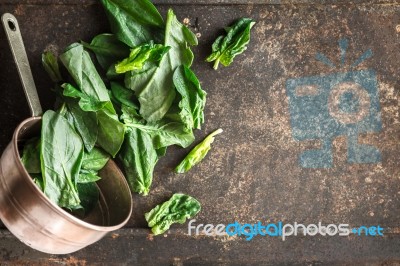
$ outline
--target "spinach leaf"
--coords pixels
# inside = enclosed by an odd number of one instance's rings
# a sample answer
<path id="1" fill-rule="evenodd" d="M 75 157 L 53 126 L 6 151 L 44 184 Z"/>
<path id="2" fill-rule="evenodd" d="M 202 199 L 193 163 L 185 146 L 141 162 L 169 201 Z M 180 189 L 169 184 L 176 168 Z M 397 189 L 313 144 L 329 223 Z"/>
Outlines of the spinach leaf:
<path id="1" fill-rule="evenodd" d="M 71 115 L 73 120 L 73 124 L 75 128 L 82 138 L 85 147 L 88 152 L 92 151 L 97 140 L 98 134 L 98 125 L 97 116 L 96 112 L 87 111 L 87 112 L 83 110 L 75 99 L 66 99 L 66 101 L 70 115 Z"/>
<path id="2" fill-rule="evenodd" d="M 84 154 L 81 168 L 85 170 L 89 170 L 98 171 L 102 169 L 106 164 L 110 158 L 110 157 L 105 151 L 100 148 L 96 147 L 95 147 L 89 152 L 85 152 Z"/>
<path id="3" fill-rule="evenodd" d="M 135 71 L 143 69 L 144 64 L 148 62 L 152 62 L 156 63 L 160 61 L 164 55 L 171 48 L 159 44 L 155 44 L 152 42 L 148 43 L 150 44 L 146 44 L 133 48 L 130 53 L 128 58 L 126 58 L 119 63 L 115 65 L 115 70 L 117 74 L 124 73 L 130 71 Z"/>
<path id="4" fill-rule="evenodd" d="M 121 109 L 122 113 L 121 118 L 122 121 L 124 121 L 125 125 L 130 125 L 130 124 L 134 125 L 138 124 L 143 125 L 142 120 L 142 119 L 138 113 L 137 114 L 136 108 L 122 104 Z"/>
<path id="5" fill-rule="evenodd" d="M 151 2 L 147 0 L 100 0 L 106 12 L 112 31 L 117 37 L 121 41 L 131 47 L 134 47 L 147 42 L 154 40 L 157 35 L 160 35 L 161 29 L 163 29 L 164 25 L 163 19 L 157 10 Z"/>
<path id="6" fill-rule="evenodd" d="M 40 139 L 38 138 L 32 138 L 25 143 L 22 154 L 21 160 L 25 168 L 29 174 L 39 174 L 41 173 L 40 152 Z"/>
<path id="7" fill-rule="evenodd" d="M 111 114 L 106 110 L 101 110 L 97 112 L 97 117 L 99 126 L 98 127 L 98 136 L 97 143 L 106 151 L 114 157 L 115 157 L 124 141 L 125 127 L 123 123 L 119 122 L 118 118 L 115 115 Z"/>
<path id="8" fill-rule="evenodd" d="M 41 167 L 44 184 L 44 192 L 46 196 L 60 207 L 73 208 L 79 205 L 80 201 L 75 182 L 78 178 L 82 162 L 84 149 L 82 141 L 80 137 L 64 117 L 51 110 L 47 110 L 42 117 L 41 142 Z"/>
<path id="9" fill-rule="evenodd" d="M 79 98 L 87 104 L 91 103 L 94 106 L 86 105 L 85 111 L 95 111 L 101 106 L 105 107 L 111 112 L 115 114 L 115 111 L 111 103 L 106 86 L 98 73 L 92 61 L 88 52 L 84 50 L 84 47 L 78 43 L 74 43 L 68 47 L 64 53 L 60 57 L 61 61 L 64 65 L 80 89 L 73 93 L 68 90 L 68 96 L 73 97 L 72 94 Z M 67 85 L 67 89 L 71 89 L 71 87 Z M 80 90 L 81 94 L 77 94 Z"/>
<path id="10" fill-rule="evenodd" d="M 192 130 L 194 128 L 200 129 L 201 125 L 204 121 L 204 109 L 206 101 L 206 92 L 202 90 L 199 82 L 197 78 L 193 72 L 187 67 L 183 65 L 178 67 L 174 72 L 173 81 L 176 88 L 178 92 L 182 98 L 178 105 L 181 109 L 179 114 L 181 119 L 188 130 Z"/>
<path id="11" fill-rule="evenodd" d="M 97 35 L 93 38 L 90 44 L 83 42 L 81 42 L 83 46 L 87 49 L 91 50 L 96 56 L 97 60 L 102 68 L 107 71 L 115 62 L 119 61 L 128 56 L 130 52 L 128 46 L 120 41 L 112 34 L 105 33 Z"/>
<path id="12" fill-rule="evenodd" d="M 150 123 L 146 125 L 149 133 L 153 139 L 154 144 L 157 149 L 168 146 L 173 145 L 178 145 L 184 148 L 188 147 L 195 139 L 192 131 L 187 131 L 183 123 L 175 122 L 171 122 L 164 120 L 154 123 Z"/>
<path id="13" fill-rule="evenodd" d="M 135 109 L 139 109 L 139 104 L 135 95 L 133 91 L 128 89 L 116 82 L 111 82 L 110 85 L 112 94 L 116 100 L 120 103 L 124 105 Z"/>
<path id="14" fill-rule="evenodd" d="M 126 119 L 124 124 L 130 128 L 135 128 L 147 133 L 151 136 L 155 148 L 158 149 L 172 145 L 178 145 L 182 147 L 186 147 L 190 145 L 194 140 L 194 136 L 192 131 L 187 131 L 185 127 L 182 123 L 178 122 L 163 120 L 153 123 L 149 123 L 145 125 L 140 122 L 141 121 L 133 120 L 129 123 Z"/>
<path id="15" fill-rule="evenodd" d="M 125 138 L 125 142 L 119 154 L 125 170 L 127 180 L 129 185 L 132 190 L 140 194 L 147 195 L 149 191 L 152 181 L 154 168 L 158 160 L 158 156 L 150 135 L 144 131 L 132 127 L 127 133 Z"/>
<path id="16" fill-rule="evenodd" d="M 167 16 L 164 45 L 171 47 L 167 54 L 163 57 L 158 67 L 154 67 L 147 69 L 139 74 L 130 74 L 129 82 L 130 88 L 137 94 L 140 104 L 140 113 L 146 121 L 153 122 L 158 121 L 163 117 L 170 107 L 175 97 L 175 90 L 172 79 L 173 73 L 178 66 L 183 65 L 190 66 L 193 60 L 193 54 L 189 47 L 191 45 L 197 45 L 197 38 L 190 30 L 179 22 L 172 10 L 169 10 Z"/>
<path id="17" fill-rule="evenodd" d="M 215 135 L 222 133 L 223 129 L 218 129 L 209 135 L 200 143 L 194 147 L 184 159 L 174 170 L 178 173 L 184 173 L 188 171 L 195 165 L 199 163 L 206 155 L 211 148 L 211 143 L 214 141 Z"/>
<path id="18" fill-rule="evenodd" d="M 102 177 L 98 176 L 98 172 L 94 170 L 89 170 L 81 169 L 77 180 L 76 183 L 80 183 L 81 184 L 86 183 L 95 182 L 101 179 L 101 178 Z"/>
<path id="19" fill-rule="evenodd" d="M 62 81 L 62 77 L 60 73 L 57 57 L 51 52 L 49 51 L 42 53 L 42 64 L 44 67 L 44 68 L 50 77 L 53 82 L 57 83 Z"/>
<path id="20" fill-rule="evenodd" d="M 110 101 L 99 101 L 93 98 L 82 92 L 70 84 L 69 83 L 65 83 L 60 86 L 63 88 L 63 95 L 72 98 L 79 99 L 79 105 L 82 110 L 87 112 L 92 111 L 97 111 L 106 107 L 109 102 Z"/>
<path id="21" fill-rule="evenodd" d="M 153 233 L 153 234 L 158 235 L 163 233 L 168 230 L 173 223 L 178 223 L 183 224 L 188 219 L 192 218 L 200 211 L 201 207 L 200 203 L 194 198 L 188 195 L 176 193 L 167 201 L 160 205 L 158 205 L 149 212 L 145 214 L 145 218 L 147 222 Z"/>
<path id="22" fill-rule="evenodd" d="M 232 62 L 235 56 L 245 51 L 250 40 L 250 29 L 254 26 L 255 22 L 251 19 L 247 18 L 242 18 L 237 21 L 230 27 L 226 28 L 227 36 L 220 35 L 215 41 L 212 46 L 212 53 L 206 59 L 207 62 L 215 61 L 213 68 L 217 69 L 220 62 L 225 66 L 229 66 Z"/>

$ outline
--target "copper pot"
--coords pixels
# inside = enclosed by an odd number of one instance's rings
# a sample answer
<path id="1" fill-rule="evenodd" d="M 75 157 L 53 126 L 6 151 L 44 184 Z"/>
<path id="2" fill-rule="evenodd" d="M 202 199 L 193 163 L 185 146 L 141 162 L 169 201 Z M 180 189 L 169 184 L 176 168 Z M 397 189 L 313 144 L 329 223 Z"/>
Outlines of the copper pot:
<path id="1" fill-rule="evenodd" d="M 16 128 L 12 139 L 2 154 L 0 161 L 0 218 L 8 229 L 20 240 L 29 246 L 40 251 L 53 254 L 67 254 L 83 248 L 101 239 L 106 233 L 120 228 L 129 220 L 132 210 L 132 200 L 131 193 L 125 178 L 114 162 L 110 160 L 100 172 L 101 180 L 97 182 L 100 193 L 100 198 L 97 205 L 86 218 L 82 220 L 72 215 L 49 200 L 35 184 L 22 164 L 19 151 L 23 142 L 33 136 L 40 134 L 42 112 L 21 36 L 16 18 L 10 14 L 3 14 L 2 20 L 31 111 L 32 117 L 25 120 Z"/>

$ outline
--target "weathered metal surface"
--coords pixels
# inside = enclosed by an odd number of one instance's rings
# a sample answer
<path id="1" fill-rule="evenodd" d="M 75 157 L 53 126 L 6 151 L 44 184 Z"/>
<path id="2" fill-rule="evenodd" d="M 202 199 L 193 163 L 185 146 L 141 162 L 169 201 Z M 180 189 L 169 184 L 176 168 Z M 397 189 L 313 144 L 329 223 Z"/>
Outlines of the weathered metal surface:
<path id="1" fill-rule="evenodd" d="M 172 6 L 180 20 L 188 18 L 192 29 L 199 35 L 199 46 L 194 49 L 196 58 L 193 67 L 208 94 L 206 113 L 206 123 L 201 131 L 196 131 L 197 141 L 216 128 L 223 127 L 224 133 L 218 136 L 209 155 L 201 164 L 185 175 L 174 174 L 172 170 L 188 151 L 174 147 L 168 150 L 169 156 L 162 159 L 156 169 L 154 182 L 150 195 L 146 197 L 134 196 L 134 212 L 127 228 L 90 247 L 70 256 L 53 256 L 40 254 L 28 249 L 5 232 L 0 238 L 3 260 L 12 262 L 53 263 L 89 263 L 111 261 L 117 263 L 173 263 L 177 264 L 228 263 L 244 264 L 334 261 L 338 262 L 387 261 L 400 260 L 398 248 L 400 238 L 398 234 L 400 194 L 399 175 L 399 74 L 400 64 L 398 40 L 400 32 L 400 5 L 395 1 L 354 1 L 346 4 L 335 1 L 276 1 L 277 5 L 270 1 L 238 5 L 224 4 L 220 1 L 198 1 L 192 5 L 182 1 Z M 168 198 L 174 191 L 192 194 L 202 202 L 202 211 L 196 218 L 198 223 L 254 223 L 258 221 L 277 221 L 307 223 L 348 223 L 352 226 L 379 225 L 387 229 L 385 237 L 302 237 L 283 242 L 276 238 L 258 237 L 246 243 L 243 238 L 195 237 L 185 235 L 186 225 L 176 226 L 180 231 L 173 230 L 165 237 L 148 237 L 143 214 L 157 204 Z M 8 1 L 0 1 L 0 12 L 11 12 L 17 16 L 44 109 L 51 108 L 54 100 L 49 81 L 40 64 L 40 53 L 46 49 L 60 51 L 69 43 L 80 40 L 89 41 L 94 35 L 108 30 L 107 22 L 100 5 L 88 0 L 80 5 L 71 0 L 52 4 L 48 1 L 24 1 L 19 4 Z M 380 153 L 372 163 L 349 163 L 347 158 L 362 159 L 346 155 L 356 142 L 347 142 L 346 133 L 356 130 L 325 125 L 324 121 L 335 112 L 327 108 L 329 100 L 311 100 L 314 119 L 321 119 L 321 128 L 313 129 L 306 116 L 297 121 L 294 114 L 306 111 L 297 107 L 295 98 L 288 98 L 290 84 L 300 85 L 306 82 L 316 84 L 328 93 L 334 88 L 331 84 L 356 81 L 367 87 L 370 101 L 379 100 L 373 104 L 376 120 L 357 126 L 360 143 L 373 145 Z M 29 115 L 15 69 L 2 31 L 0 37 L 0 75 L 2 87 L 0 91 L 1 151 L 9 140 L 16 125 Z M 238 56 L 232 66 L 215 71 L 203 59 L 209 54 L 212 41 L 222 32 L 222 28 L 242 16 L 252 17 L 257 21 L 248 50 L 242 55 Z M 326 136 L 332 136 L 332 147 L 315 160 L 326 166 L 315 168 L 304 168 L 299 162 L 299 155 L 307 149 L 317 149 Z M 348 40 L 347 56 L 342 67 L 339 40 Z M 351 65 L 369 48 L 373 55 L 351 69 Z M 310 130 L 297 135 L 292 131 L 302 124 L 310 125 Z M 316 60 L 316 53 L 324 54 L 336 67 L 332 68 L 327 60 Z M 158 1 L 160 9 L 164 15 L 170 1 Z M 353 107 L 344 101 L 339 107 L 344 112 L 350 112 Z M 374 70 L 358 78 L 360 70 Z M 329 150 L 333 155 L 333 161 L 329 161 Z"/>

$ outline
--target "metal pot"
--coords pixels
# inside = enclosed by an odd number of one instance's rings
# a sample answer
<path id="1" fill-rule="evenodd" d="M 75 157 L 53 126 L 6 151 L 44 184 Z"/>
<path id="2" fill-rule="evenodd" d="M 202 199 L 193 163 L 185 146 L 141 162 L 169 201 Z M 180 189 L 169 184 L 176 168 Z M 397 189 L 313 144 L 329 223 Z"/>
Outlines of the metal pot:
<path id="1" fill-rule="evenodd" d="M 8 229 L 20 240 L 29 246 L 40 251 L 53 254 L 67 254 L 78 250 L 99 240 L 108 232 L 121 228 L 129 220 L 132 210 L 132 199 L 130 190 L 124 176 L 111 159 L 100 172 L 101 180 L 97 182 L 100 192 L 100 198 L 98 204 L 86 218 L 82 220 L 72 215 L 49 200 L 45 195 L 35 184 L 24 167 L 20 159 L 21 143 L 33 136 L 40 134 L 42 111 L 16 18 L 10 14 L 4 14 L 1 18 L 5 29 L 32 115 L 32 117 L 25 120 L 16 128 L 12 139 L 2 154 L 0 161 L 0 218 Z"/>

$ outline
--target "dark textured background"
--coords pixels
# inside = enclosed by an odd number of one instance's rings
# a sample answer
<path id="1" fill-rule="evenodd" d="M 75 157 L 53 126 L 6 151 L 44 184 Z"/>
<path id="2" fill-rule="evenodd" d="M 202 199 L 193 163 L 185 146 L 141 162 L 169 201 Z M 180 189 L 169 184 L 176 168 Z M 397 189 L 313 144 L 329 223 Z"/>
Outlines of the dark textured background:
<path id="1" fill-rule="evenodd" d="M 224 129 L 224 133 L 218 136 L 210 153 L 200 165 L 185 175 L 173 174 L 172 169 L 184 157 L 188 150 L 172 147 L 157 166 L 153 185 L 149 197 L 133 195 L 134 207 L 132 218 L 125 228 L 109 235 L 99 242 L 74 254 L 62 256 L 46 255 L 32 250 L 22 244 L 4 229 L 0 232 L 0 260 L 10 263 L 55 264 L 63 263 L 170 264 L 180 265 L 217 264 L 259 264 L 316 263 L 323 262 L 352 264 L 369 262 L 375 264 L 400 262 L 399 209 L 400 200 L 399 133 L 399 68 L 400 4 L 396 1 L 310 1 L 306 0 L 262 1 L 159 0 L 155 2 L 164 16 L 169 6 L 174 9 L 179 19 L 189 18 L 192 30 L 199 35 L 199 46 L 194 48 L 195 60 L 193 68 L 207 93 L 206 122 L 201 131 L 196 132 L 196 143 L 213 130 L 220 127 Z M 361 142 L 375 145 L 382 153 L 382 163 L 352 166 L 346 162 L 346 137 L 338 137 L 333 141 L 334 166 L 327 169 L 305 169 L 298 166 L 298 156 L 303 150 L 318 147 L 318 140 L 297 142 L 292 137 L 285 85 L 286 79 L 338 72 L 315 60 L 316 52 L 324 53 L 335 63 L 339 62 L 338 41 L 341 37 L 349 39 L 348 62 L 352 62 L 368 49 L 373 50 L 374 56 L 362 63 L 357 69 L 374 69 L 377 74 L 383 129 L 379 134 L 362 134 Z M 32 0 L 20 1 L 0 0 L 0 13 L 12 12 L 18 19 L 42 104 L 45 110 L 52 107 L 54 101 L 50 82 L 41 66 L 41 53 L 46 49 L 61 52 L 66 45 L 79 40 L 90 41 L 96 34 L 108 31 L 108 24 L 101 6 L 92 0 L 70 0 L 58 1 Z M 248 243 L 242 238 L 187 236 L 187 225 L 173 226 L 167 235 L 152 238 L 147 228 L 142 214 L 171 196 L 174 192 L 183 192 L 194 196 L 202 202 L 202 211 L 196 218 L 198 223 L 254 223 L 259 220 L 310 223 L 348 223 L 352 226 L 379 224 L 385 228 L 385 237 L 292 237 L 284 242 L 277 238 L 257 237 Z M 4 33 L 0 30 L 0 105 L 3 109 L 0 113 L 0 150 L 4 149 L 18 123 L 30 115 Z M 209 54 L 212 42 L 221 32 L 224 27 L 243 15 L 257 20 L 248 49 L 243 55 L 238 56 L 232 66 L 215 71 L 203 59 Z"/>

